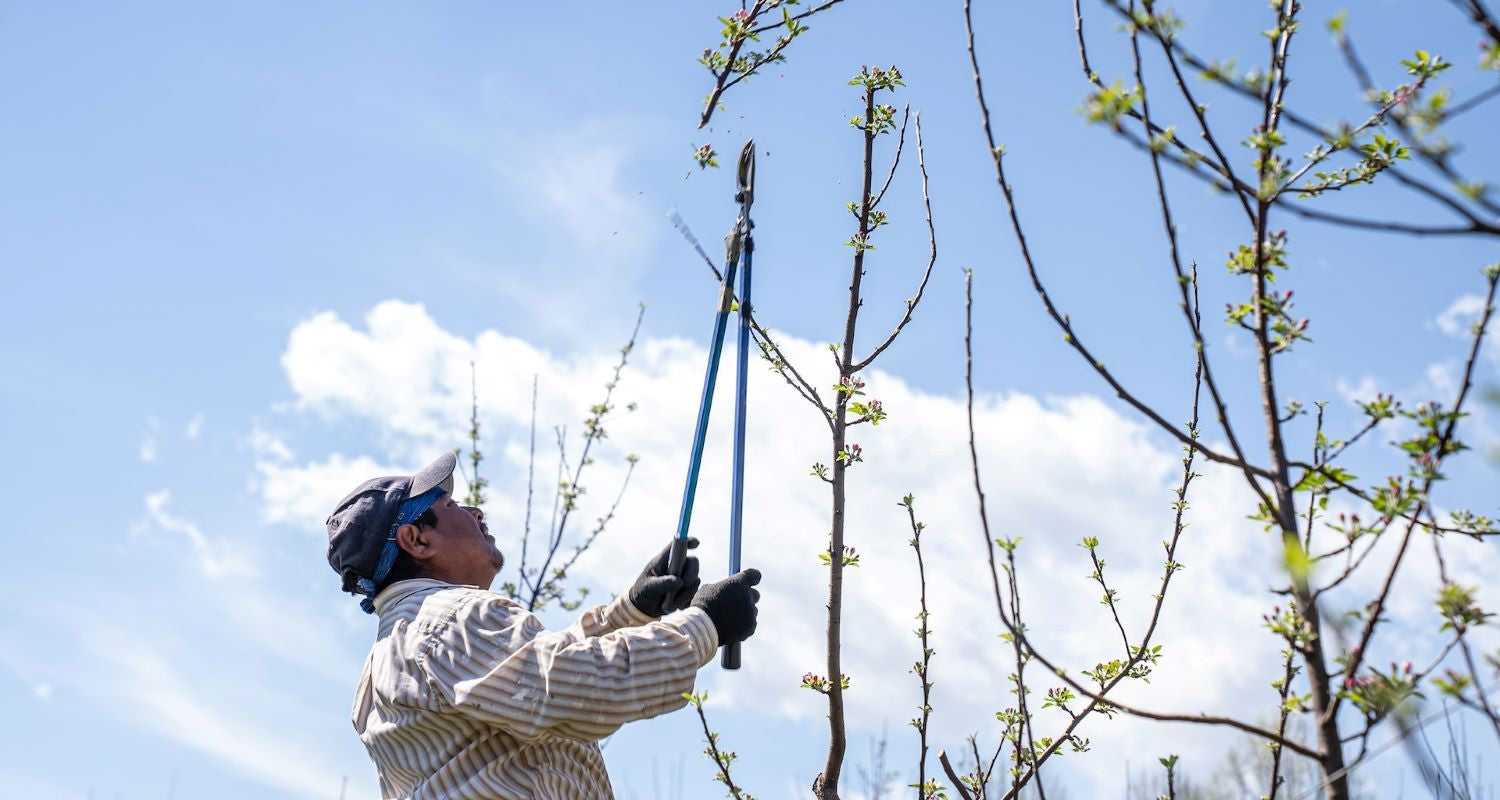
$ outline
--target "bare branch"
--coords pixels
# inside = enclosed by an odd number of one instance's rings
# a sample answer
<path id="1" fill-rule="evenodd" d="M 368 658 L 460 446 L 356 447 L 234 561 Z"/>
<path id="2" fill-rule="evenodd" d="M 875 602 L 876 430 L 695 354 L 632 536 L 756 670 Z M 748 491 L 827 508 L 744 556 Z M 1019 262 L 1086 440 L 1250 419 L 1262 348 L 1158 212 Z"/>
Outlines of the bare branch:
<path id="1" fill-rule="evenodd" d="M 903 119 L 899 130 L 897 147 L 889 170 L 885 180 L 871 207 L 878 207 L 890 186 L 895 174 L 904 150 L 904 142 L 907 125 L 910 115 L 910 107 L 907 103 L 903 108 Z"/>
<path id="2" fill-rule="evenodd" d="M 1277 197 L 1276 204 L 1307 219 L 1362 229 L 1402 233 L 1421 236 L 1429 235 L 1500 234 L 1500 228 L 1480 218 L 1441 190 L 1393 166 L 1384 171 L 1394 180 L 1443 205 L 1469 223 L 1461 226 L 1415 225 L 1407 223 L 1378 221 L 1307 209 L 1290 197 Z M 1173 54 L 1217 84 L 1237 95 L 1259 102 L 1267 100 L 1269 91 L 1228 75 L 1220 68 L 1189 51 L 1174 35 L 1167 40 Z M 1325 140 L 1335 139 L 1335 133 L 1290 109 L 1282 109 L 1283 118 L 1297 128 Z M 1128 21 L 1133 17 L 1115 0 L 1104 0 L 1105 4 Z M 1227 177 L 1217 163 L 1211 163 L 1212 171 L 1221 178 Z M 1235 190 L 1254 192 L 1240 181 L 1234 181 Z M 1196 177 L 1207 179 L 1207 175 L 1197 170 L 1190 170 Z M 1089 74 L 1090 79 L 1095 85 L 1102 86 L 1096 75 Z M 1227 191 L 1232 191 L 1229 185 L 1210 181 Z M 1076 25 L 1081 34 L 1081 20 Z M 1160 135 L 1160 131 L 1153 129 L 1153 135 Z M 1129 116 L 1140 118 L 1132 111 Z"/>
<path id="3" fill-rule="evenodd" d="M 1065 340 L 1124 401 L 1152 422 L 1185 445 L 1192 445 L 1209 460 L 1237 467 L 1262 478 L 1274 477 L 1269 471 L 1240 459 L 1225 455 L 1204 447 L 1165 419 L 1154 409 L 1135 397 L 1083 344 L 1072 328 L 1069 318 L 1058 310 L 1040 277 L 1030 252 L 1014 201 L 1014 191 L 1004 174 L 1004 148 L 995 144 L 989 111 L 983 91 L 982 76 L 974 46 L 973 30 L 966 13 L 969 52 L 983 128 L 995 168 L 997 180 L 1005 199 L 1011 225 L 1034 289 L 1041 299 L 1049 315 L 1063 332 Z"/>
<path id="4" fill-rule="evenodd" d="M 768 329 L 760 324 L 751 310 L 752 334 L 765 359 L 771 364 L 771 369 L 781 375 L 793 389 L 808 402 L 818 408 L 827 423 L 831 425 L 831 410 L 822 399 L 815 386 L 803 377 L 772 338 Z M 705 252 L 687 224 L 674 209 L 669 216 L 674 225 L 700 256 L 711 271 L 716 281 L 722 285 L 722 274 Z M 738 304 L 738 297 L 731 291 L 732 300 Z"/>
<path id="5" fill-rule="evenodd" d="M 964 784 L 949 760 L 945 750 L 939 751 L 939 761 L 945 773 L 953 784 L 954 788 L 964 800 L 974 800 L 974 797 Z"/>
<path id="6" fill-rule="evenodd" d="M 1486 89 L 1465 101 L 1456 104 L 1449 109 L 1445 119 L 1450 120 L 1479 106 L 1491 99 L 1500 95 L 1500 82 Z"/>
<path id="7" fill-rule="evenodd" d="M 914 721 L 919 735 L 918 772 L 918 785 L 925 793 L 927 782 L 928 731 L 932 707 L 930 703 L 932 684 L 930 676 L 931 657 L 933 653 L 929 643 L 929 614 L 927 600 L 927 585 L 924 560 L 921 548 L 921 535 L 924 525 L 918 522 L 915 516 L 912 495 L 907 495 L 902 502 L 907 511 L 912 537 L 909 543 L 915 552 L 918 570 L 919 600 L 918 635 L 921 646 L 921 656 L 912 669 L 919 677 L 922 694 L 922 701 L 918 719 Z"/>
<path id="8" fill-rule="evenodd" d="M 620 357 L 615 366 L 611 378 L 606 384 L 605 396 L 602 402 L 591 409 L 590 415 L 585 421 L 584 444 L 571 479 L 565 484 L 560 480 L 558 496 L 561 501 L 560 513 L 555 505 L 556 522 L 550 536 L 547 555 L 540 567 L 527 604 L 529 610 L 534 611 L 550 598 L 542 597 L 542 589 L 553 582 L 548 577 L 548 569 L 561 547 L 567 524 L 576 505 L 576 497 L 581 494 L 580 483 L 584 471 L 592 462 L 589 456 L 594 443 L 604 436 L 602 420 L 612 407 L 610 403 L 621 374 L 635 345 L 646 307 L 642 303 L 628 341 L 620 350 Z M 565 443 L 559 433 L 560 460 L 565 460 Z"/>
<path id="9" fill-rule="evenodd" d="M 751 800 L 734 782 L 730 774 L 730 766 L 735 757 L 734 753 L 720 750 L 718 746 L 718 735 L 710 730 L 702 704 L 706 698 L 705 694 L 690 696 L 690 702 L 697 711 L 704 733 L 707 746 L 705 752 L 714 762 L 717 771 L 715 779 L 725 784 L 727 791 L 734 800 Z"/>
<path id="10" fill-rule="evenodd" d="M 584 552 L 588 550 L 614 517 L 627 489 L 638 461 L 632 457 L 628 462 L 627 470 L 615 498 L 606 514 L 599 518 L 587 537 L 577 544 L 568 559 L 560 565 L 539 589 L 539 593 L 546 597 L 557 591 L 559 583 L 566 578 L 568 571 Z"/>
<path id="11" fill-rule="evenodd" d="M 1437 471 L 1448 452 L 1448 444 L 1452 442 L 1464 403 L 1472 387 L 1474 369 L 1490 322 L 1493 316 L 1497 288 L 1500 284 L 1500 268 L 1487 272 L 1488 290 L 1480 319 L 1474 327 L 1474 335 L 1466 363 L 1460 388 L 1433 454 L 1436 463 L 1423 482 L 1418 508 L 1405 530 L 1400 544 L 1377 596 L 1366 608 L 1367 617 L 1362 628 L 1357 650 L 1352 654 L 1345 674 L 1354 675 L 1368 653 L 1369 645 L 1375 633 L 1383 610 L 1417 525 L 1417 519 L 1430 504 L 1430 493 Z M 1328 714 L 1336 714 L 1340 703 L 1337 699 Z"/>
<path id="12" fill-rule="evenodd" d="M 1432 168 L 1455 184 L 1465 182 L 1465 178 L 1452 166 L 1446 153 L 1434 150 L 1426 146 L 1407 123 L 1405 114 L 1398 112 L 1390 115 L 1391 122 L 1405 139 L 1412 143 L 1412 150 Z M 1365 94 L 1378 104 L 1382 93 L 1356 50 L 1352 38 L 1346 31 L 1335 37 L 1336 42 L 1348 68 L 1355 77 Z M 1470 199 L 1474 203 L 1492 214 L 1500 214 L 1500 207 L 1489 201 L 1482 194 Z M 1393 96 L 1384 105 L 1382 116 L 1406 99 Z M 1414 93 L 1424 82 L 1420 79 L 1413 88 Z"/>
<path id="13" fill-rule="evenodd" d="M 757 26 L 760 15 L 780 4 L 776 0 L 755 0 L 754 4 L 745 10 L 748 15 L 748 28 L 743 36 L 729 43 L 731 48 L 721 71 L 714 71 L 715 85 L 710 93 L 700 116 L 699 130 L 707 126 L 723 95 L 728 89 L 755 74 L 763 66 L 783 60 L 782 53 L 799 34 L 807 29 L 794 26 L 787 34 L 779 37 L 773 46 L 763 53 L 754 54 L 755 60 L 736 74 L 736 61 L 745 42 L 757 39 L 760 33 L 787 27 L 789 21 L 794 23 L 822 12 L 838 4 L 844 0 L 829 0 L 798 14 L 786 16 L 775 22 Z"/>
<path id="14" fill-rule="evenodd" d="M 937 258 L 937 249 L 928 186 L 928 176 L 925 166 L 925 159 L 922 141 L 920 113 L 916 120 L 916 134 L 920 173 L 922 177 L 922 193 L 929 238 L 929 259 L 914 297 L 906 301 L 906 311 L 892 332 L 867 357 L 852 365 L 851 370 L 855 372 L 861 371 L 871 363 L 888 347 L 894 342 L 904 328 L 911 320 L 915 309 L 923 296 Z"/>
<path id="15" fill-rule="evenodd" d="M 1160 148 L 1150 147 L 1148 142 L 1146 149 L 1150 155 L 1160 210 L 1169 246 L 1169 253 L 1181 299 L 1179 304 L 1191 333 L 1195 350 L 1199 353 L 1201 373 L 1217 412 L 1216 417 L 1237 460 L 1243 463 L 1248 462 L 1230 421 L 1227 405 L 1213 376 L 1205 339 L 1202 332 L 1197 303 L 1188 297 L 1189 285 L 1196 291 L 1196 264 L 1193 278 L 1187 274 L 1183 266 L 1175 221 L 1169 200 L 1161 167 Z M 1135 74 L 1141 100 L 1141 119 L 1147 132 L 1152 128 L 1149 99 L 1144 80 L 1138 40 L 1138 28 L 1132 24 L 1130 38 Z M 1247 482 L 1260 499 L 1269 505 L 1269 499 L 1254 474 L 1245 469 L 1244 475 Z M 1174 68 L 1180 86 L 1183 81 Z"/>
<path id="16" fill-rule="evenodd" d="M 1472 22 L 1482 29 L 1492 41 L 1500 42 L 1500 23 L 1495 16 L 1486 6 L 1482 0 L 1451 0 L 1455 6 L 1467 13 Z"/>
<path id="17" fill-rule="evenodd" d="M 791 19 L 794 21 L 799 21 L 814 15 L 842 2 L 844 0 L 828 0 L 820 5 L 798 14 L 792 15 Z M 783 20 L 756 28 L 753 32 L 757 34 L 782 27 L 787 23 Z"/>

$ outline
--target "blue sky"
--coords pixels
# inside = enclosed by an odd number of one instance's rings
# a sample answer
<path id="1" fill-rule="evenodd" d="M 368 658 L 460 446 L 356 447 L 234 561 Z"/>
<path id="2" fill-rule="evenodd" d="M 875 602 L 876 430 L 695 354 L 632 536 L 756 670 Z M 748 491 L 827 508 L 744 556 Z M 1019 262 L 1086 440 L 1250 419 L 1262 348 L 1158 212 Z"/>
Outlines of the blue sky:
<path id="1" fill-rule="evenodd" d="M 374 796 L 373 774 L 346 717 L 371 627 L 323 564 L 320 517 L 345 488 L 384 469 L 411 471 L 462 440 L 476 361 L 492 485 L 489 513 L 517 530 L 523 503 L 530 380 L 539 378 L 541 430 L 582 421 L 642 301 L 646 323 L 619 397 L 641 408 L 617 422 L 596 472 L 592 501 L 610 498 L 628 452 L 644 459 L 614 528 L 577 575 L 601 594 L 622 586 L 671 533 L 715 287 L 665 216 L 676 207 L 711 251 L 733 217 L 729 170 L 698 172 L 688 153 L 709 140 L 730 160 L 747 135 L 759 143 L 757 307 L 801 363 L 826 364 L 821 344 L 840 336 L 848 270 L 846 202 L 858 192 L 857 94 L 846 82 L 862 63 L 899 64 L 910 86 L 895 98 L 921 112 L 940 259 L 917 318 L 869 379 L 893 419 L 862 434 L 869 461 L 856 476 L 852 540 L 867 556 L 851 590 L 852 770 L 884 727 L 900 770 L 911 760 L 913 574 L 895 498 L 914 490 L 944 568 L 937 607 L 940 734 L 951 749 L 1005 703 L 983 582 L 965 566 L 980 557 L 962 445 L 962 269 L 976 270 L 976 372 L 986 473 L 1003 528 L 1029 537 L 1038 611 L 1059 651 L 1085 665 L 1101 619 L 1075 541 L 1098 532 L 1138 602 L 1145 598 L 1167 512 L 1176 448 L 1121 407 L 1063 344 L 1025 281 L 977 124 L 959 5 L 850 1 L 816 19 L 787 62 L 732 90 L 709 132 L 694 128 L 709 79 L 694 59 L 717 39 L 713 8 L 696 3 L 533 5 L 0 4 L 0 260 L 11 303 L 0 324 L 0 430 L 12 453 L 1 474 L 28 513 L 6 539 L 11 571 L 0 609 L 0 709 L 20 738 L 0 753 L 0 784 L 37 798 L 278 797 Z M 1173 419 L 1185 418 L 1190 362 L 1144 157 L 1076 115 L 1087 89 L 1077 70 L 1069 3 L 977 8 L 991 104 L 1035 253 L 1059 301 L 1107 364 Z M 1386 389 L 1411 402 L 1447 396 L 1463 352 L 1464 297 L 1479 293 L 1494 242 L 1370 235 L 1287 219 L 1294 267 L 1288 276 L 1314 337 L 1279 367 L 1285 396 L 1330 402 L 1330 427 L 1352 430 L 1351 397 Z M 821 706 L 795 679 L 817 665 L 825 497 L 805 466 L 825 458 L 811 411 L 763 373 L 755 378 L 747 561 L 767 571 L 767 608 L 741 674 L 702 673 L 712 712 L 757 797 L 796 797 L 818 770 Z M 1205 470 L 1180 606 L 1169 608 L 1162 642 L 1182 653 L 1142 702 L 1266 715 L 1276 643 L 1255 627 L 1277 573 L 1234 476 Z M 1230 203 L 1176 174 L 1171 180 L 1185 254 L 1202 262 L 1209 343 L 1241 429 L 1254 430 L 1254 358 L 1214 311 L 1241 291 L 1219 265 L 1245 234 Z M 1379 78 L 1399 80 L 1398 59 L 1423 46 L 1457 62 L 1442 82 L 1464 98 L 1496 80 L 1473 69 L 1474 35 L 1447 7 L 1383 0 L 1354 7 L 1350 28 Z M 621 797 L 714 796 L 693 717 L 680 715 L 627 727 L 605 749 Z M 891 219 L 871 257 L 860 341 L 871 344 L 894 324 L 927 258 L 914 149 L 891 188 Z M 1114 796 L 1127 759 L 1138 769 L 1171 747 L 1204 776 L 1233 739 L 1192 729 L 1117 722 L 1093 729 L 1098 751 L 1055 768 L 1078 796 Z M 1320 23 L 1338 7 L 1308 2 L 1290 102 L 1329 122 L 1364 114 Z M 1263 3 L 1179 2 L 1196 49 L 1250 66 L 1262 56 Z M 1398 604 L 1389 657 L 1422 653 L 1431 636 L 1430 567 L 1418 565 Z M 718 427 L 698 505 L 705 564 L 721 564 L 727 434 Z M 1494 514 L 1496 467 L 1466 454 L 1439 503 Z M 1453 126 L 1463 168 L 1478 176 L 1499 174 L 1492 107 Z M 1441 221 L 1441 213 L 1382 186 L 1331 199 L 1332 208 Z M 1095 66 L 1107 79 L 1126 76 L 1126 51 L 1104 9 L 1089 7 Z M 1398 469 L 1386 438 L 1350 452 L 1362 476 Z M 1211 106 L 1236 140 L 1251 125 L 1249 109 L 1216 95 Z M 1497 564 L 1487 546 L 1459 558 L 1477 583 Z M 1500 423 L 1482 411 L 1473 419 L 1476 444 L 1493 446 Z M 1500 384 L 1494 348 L 1478 369 L 1481 384 Z M 1406 781 L 1394 753 L 1371 773 Z"/>

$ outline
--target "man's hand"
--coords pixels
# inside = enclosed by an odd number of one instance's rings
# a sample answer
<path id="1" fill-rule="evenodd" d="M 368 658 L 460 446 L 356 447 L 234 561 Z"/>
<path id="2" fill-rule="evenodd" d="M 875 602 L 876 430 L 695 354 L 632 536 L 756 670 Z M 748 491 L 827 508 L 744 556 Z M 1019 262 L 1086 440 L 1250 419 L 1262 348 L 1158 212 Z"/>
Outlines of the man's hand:
<path id="1" fill-rule="evenodd" d="M 636 608 L 650 616 L 659 617 L 671 612 L 687 608 L 700 586 L 698 558 L 690 556 L 686 558 L 680 576 L 668 573 L 671 548 L 670 545 L 648 563 L 629 591 L 629 599 Z M 687 541 L 687 549 L 697 548 L 699 541 L 691 536 Z"/>
<path id="2" fill-rule="evenodd" d="M 717 630 L 721 646 L 741 642 L 752 636 L 756 629 L 757 605 L 761 593 L 753 587 L 761 581 L 761 573 L 754 568 L 744 570 L 724 580 L 703 586 L 693 599 L 692 605 L 703 610 L 709 615 Z"/>

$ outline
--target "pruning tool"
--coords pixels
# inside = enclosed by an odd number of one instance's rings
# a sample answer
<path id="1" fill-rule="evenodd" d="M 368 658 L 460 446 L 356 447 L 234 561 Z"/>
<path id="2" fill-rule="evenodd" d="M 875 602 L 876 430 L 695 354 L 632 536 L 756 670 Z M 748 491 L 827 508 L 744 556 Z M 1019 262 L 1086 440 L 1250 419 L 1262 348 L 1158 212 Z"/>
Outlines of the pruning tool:
<path id="1" fill-rule="evenodd" d="M 676 535 L 670 550 L 669 567 L 670 574 L 680 574 L 685 563 L 690 523 L 718 370 L 729 314 L 736 306 L 735 277 L 741 278 L 738 296 L 738 336 L 730 531 L 729 574 L 740 572 L 748 357 L 752 319 L 750 304 L 753 244 L 750 210 L 754 197 L 755 162 L 754 143 L 751 139 L 743 148 L 738 162 L 736 200 L 741 208 L 734 227 L 726 238 L 726 254 L 709 353 Z M 740 642 L 724 645 L 721 662 L 724 669 L 738 669 L 740 665 Z"/>

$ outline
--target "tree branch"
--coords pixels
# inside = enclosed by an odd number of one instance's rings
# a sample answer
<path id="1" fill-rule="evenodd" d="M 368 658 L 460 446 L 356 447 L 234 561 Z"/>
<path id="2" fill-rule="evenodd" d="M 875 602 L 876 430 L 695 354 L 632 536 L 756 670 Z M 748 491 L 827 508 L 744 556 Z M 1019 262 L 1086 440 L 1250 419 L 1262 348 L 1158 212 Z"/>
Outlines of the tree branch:
<path id="1" fill-rule="evenodd" d="M 925 156 L 922 142 L 920 113 L 916 119 L 916 135 L 926 223 L 928 227 L 930 255 L 915 296 L 906 302 L 906 311 L 892 332 L 868 356 L 851 366 L 854 372 L 862 371 L 896 340 L 904 328 L 911 320 L 915 309 L 923 296 L 937 258 L 937 249 L 928 186 L 928 176 L 925 166 Z"/>

